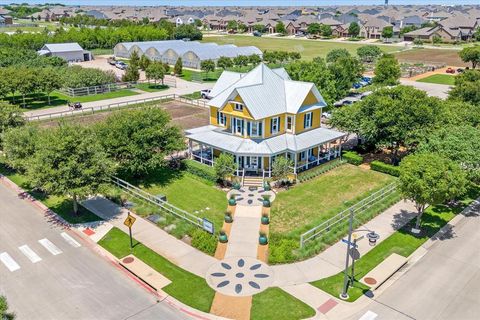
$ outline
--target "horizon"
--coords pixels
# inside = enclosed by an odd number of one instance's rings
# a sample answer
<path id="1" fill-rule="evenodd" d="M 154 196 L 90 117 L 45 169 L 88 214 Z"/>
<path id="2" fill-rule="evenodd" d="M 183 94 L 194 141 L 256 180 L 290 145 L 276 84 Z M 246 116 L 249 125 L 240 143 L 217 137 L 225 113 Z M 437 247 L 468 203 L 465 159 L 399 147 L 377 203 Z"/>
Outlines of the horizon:
<path id="1" fill-rule="evenodd" d="M 136 5 L 132 5 L 132 0 L 66 0 L 57 2 L 60 4 L 76 6 L 128 6 L 132 7 L 141 6 L 164 6 L 183 7 L 187 6 L 194 7 L 239 7 L 243 6 L 250 7 L 254 6 L 263 7 L 270 7 L 274 6 L 283 7 L 302 7 L 306 6 L 313 7 L 321 7 L 330 6 L 334 7 L 343 6 L 370 6 L 375 5 L 379 6 L 384 5 L 384 0 L 290 0 L 265 0 L 261 1 L 255 0 L 174 0 L 167 1 L 151 0 L 143 0 L 135 1 Z M 393 0 L 389 0 L 389 6 L 414 5 L 439 5 L 444 6 L 467 5 L 480 5 L 479 0 Z M 26 3 L 33 5 L 56 2 L 58 1 L 46 1 L 36 0 L 32 1 L 16 0 L 11 0 L 0 5 L 19 4 Z M 260 1 L 261 5 L 257 5 Z"/>

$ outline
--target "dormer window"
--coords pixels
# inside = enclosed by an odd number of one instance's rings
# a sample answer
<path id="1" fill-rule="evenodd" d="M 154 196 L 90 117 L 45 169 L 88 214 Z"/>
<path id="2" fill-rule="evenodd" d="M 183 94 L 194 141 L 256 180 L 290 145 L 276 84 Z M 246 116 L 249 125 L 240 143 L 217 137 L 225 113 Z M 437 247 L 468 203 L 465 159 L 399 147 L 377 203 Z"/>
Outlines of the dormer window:
<path id="1" fill-rule="evenodd" d="M 243 111 L 243 104 L 238 102 L 232 102 L 234 110 L 237 111 Z"/>

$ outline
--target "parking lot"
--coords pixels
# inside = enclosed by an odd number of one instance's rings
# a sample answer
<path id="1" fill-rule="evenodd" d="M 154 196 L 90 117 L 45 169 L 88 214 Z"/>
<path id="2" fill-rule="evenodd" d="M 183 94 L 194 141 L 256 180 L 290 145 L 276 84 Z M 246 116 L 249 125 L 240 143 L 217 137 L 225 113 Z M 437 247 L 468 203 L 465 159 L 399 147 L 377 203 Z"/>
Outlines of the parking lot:
<path id="1" fill-rule="evenodd" d="M 105 55 L 107 56 L 95 56 L 95 59 L 90 61 L 80 62 L 76 62 L 72 64 L 77 65 L 79 65 L 85 68 L 94 68 L 99 69 L 105 71 L 113 71 L 118 79 L 120 80 L 125 72 L 124 70 L 120 70 L 120 69 L 114 66 L 109 64 L 107 60 L 111 56 Z M 144 80 L 146 79 L 144 71 L 140 71 L 140 80 Z"/>

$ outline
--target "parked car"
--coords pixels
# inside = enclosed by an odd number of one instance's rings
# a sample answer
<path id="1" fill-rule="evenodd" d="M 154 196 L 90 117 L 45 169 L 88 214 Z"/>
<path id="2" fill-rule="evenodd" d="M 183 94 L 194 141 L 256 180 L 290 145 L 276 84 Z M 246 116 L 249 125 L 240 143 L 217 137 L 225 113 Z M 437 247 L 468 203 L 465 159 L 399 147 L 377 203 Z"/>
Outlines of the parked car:
<path id="1" fill-rule="evenodd" d="M 331 114 L 330 112 L 323 112 L 322 114 L 322 118 L 329 119 L 330 119 L 332 115 Z"/>
<path id="2" fill-rule="evenodd" d="M 464 71 L 464 69 L 463 68 L 459 68 L 455 71 L 457 71 L 457 73 L 463 73 Z"/>
<path id="3" fill-rule="evenodd" d="M 373 83 L 372 82 L 372 78 L 370 77 L 365 76 L 361 78 L 361 81 L 363 81 L 369 84 Z"/>
<path id="4" fill-rule="evenodd" d="M 209 96 L 211 91 L 211 89 L 204 89 L 206 90 L 201 90 L 200 93 L 201 93 L 201 97 L 204 99 L 210 99 L 211 97 Z"/>
<path id="5" fill-rule="evenodd" d="M 454 69 L 449 67 L 449 68 L 446 69 L 446 73 L 453 74 L 455 73 L 455 70 Z"/>
<path id="6" fill-rule="evenodd" d="M 127 68 L 127 64 L 126 63 L 122 61 L 119 61 L 115 63 L 116 68 L 117 68 L 121 70 L 125 70 Z"/>
<path id="7" fill-rule="evenodd" d="M 107 60 L 107 61 L 110 65 L 115 66 L 117 62 L 115 57 L 109 57 Z"/>
<path id="8" fill-rule="evenodd" d="M 253 36 L 257 37 L 261 37 L 262 35 L 260 32 L 256 31 L 254 31 L 253 34 Z"/>

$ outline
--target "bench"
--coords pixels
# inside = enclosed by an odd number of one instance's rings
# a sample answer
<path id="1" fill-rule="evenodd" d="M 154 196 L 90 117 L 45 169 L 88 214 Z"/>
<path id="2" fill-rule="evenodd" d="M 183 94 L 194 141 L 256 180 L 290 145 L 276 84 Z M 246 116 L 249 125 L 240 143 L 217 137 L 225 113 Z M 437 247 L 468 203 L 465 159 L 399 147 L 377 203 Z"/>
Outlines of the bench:
<path id="1" fill-rule="evenodd" d="M 373 290 L 377 289 L 397 271 L 403 266 L 407 263 L 407 258 L 404 257 L 395 253 L 393 253 L 363 277 L 360 282 L 368 286 Z"/>

